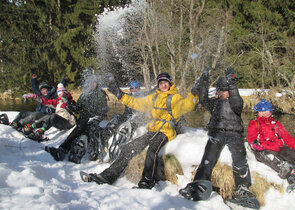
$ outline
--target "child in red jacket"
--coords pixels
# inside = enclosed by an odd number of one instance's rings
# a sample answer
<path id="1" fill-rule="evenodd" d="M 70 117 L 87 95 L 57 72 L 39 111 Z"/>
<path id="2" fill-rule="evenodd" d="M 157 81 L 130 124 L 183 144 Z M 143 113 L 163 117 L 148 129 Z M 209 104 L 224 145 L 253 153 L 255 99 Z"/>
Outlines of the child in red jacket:
<path id="1" fill-rule="evenodd" d="M 254 111 L 258 112 L 255 120 L 250 120 L 248 127 L 248 142 L 250 146 L 254 153 L 257 160 L 264 163 L 276 171 L 280 177 L 287 180 L 290 184 L 295 183 L 295 171 L 294 167 L 295 163 L 295 139 L 286 131 L 281 123 L 272 117 L 272 106 L 270 102 L 264 99 L 262 99 L 259 103 L 254 106 Z"/>

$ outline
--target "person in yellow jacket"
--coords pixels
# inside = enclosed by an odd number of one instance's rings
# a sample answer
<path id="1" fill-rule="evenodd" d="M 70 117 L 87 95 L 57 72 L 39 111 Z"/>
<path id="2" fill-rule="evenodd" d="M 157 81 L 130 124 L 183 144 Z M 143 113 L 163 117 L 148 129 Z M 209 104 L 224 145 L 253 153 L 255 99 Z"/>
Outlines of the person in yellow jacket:
<path id="1" fill-rule="evenodd" d="M 138 184 L 138 188 L 150 189 L 154 187 L 155 183 L 155 173 L 158 163 L 158 153 L 163 146 L 169 141 L 175 138 L 176 134 L 175 127 L 181 115 L 193 110 L 198 101 L 198 81 L 193 87 L 191 91 L 184 99 L 177 91 L 176 85 L 172 82 L 168 73 L 164 72 L 159 74 L 157 77 L 157 82 L 158 88 L 155 93 L 153 93 L 145 97 L 139 98 L 135 98 L 122 92 L 119 88 L 114 87 L 110 89 L 124 105 L 136 110 L 151 113 L 153 118 L 153 119 L 147 126 L 148 132 L 142 136 L 133 140 L 124 146 L 117 159 L 111 164 L 109 168 L 105 169 L 102 173 L 98 174 L 93 173 L 87 174 L 86 178 L 81 175 L 83 180 L 89 182 L 93 181 L 99 184 L 105 184 L 103 183 L 113 184 L 125 169 L 132 157 L 144 150 L 148 146 L 144 169 L 142 174 L 142 178 Z"/>

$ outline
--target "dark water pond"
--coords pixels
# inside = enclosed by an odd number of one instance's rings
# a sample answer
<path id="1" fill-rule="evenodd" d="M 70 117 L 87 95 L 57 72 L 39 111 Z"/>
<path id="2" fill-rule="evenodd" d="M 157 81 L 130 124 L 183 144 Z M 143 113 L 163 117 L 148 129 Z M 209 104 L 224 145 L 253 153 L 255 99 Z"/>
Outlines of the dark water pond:
<path id="1" fill-rule="evenodd" d="M 25 103 L 22 101 L 11 100 L 7 101 L 0 101 L 0 111 L 4 112 L 7 111 L 20 111 L 25 110 L 34 111 L 36 106 L 36 102 L 34 101 L 28 101 Z M 189 113 L 189 114 L 185 115 L 185 117 L 188 122 L 190 127 L 199 128 L 199 127 L 203 127 L 204 128 L 209 121 L 210 117 L 210 115 L 207 111 L 196 109 L 198 110 Z M 281 115 L 275 115 L 274 117 L 280 121 L 281 121 L 287 131 L 294 137 L 295 137 L 295 115 L 292 115 L 285 114 Z M 244 123 L 245 133 L 246 136 L 247 128 L 248 124 L 250 120 L 255 118 L 255 113 L 253 112 L 245 112 L 241 115 Z M 107 115 L 111 116 L 114 113 L 122 113 L 122 110 L 118 110 L 118 109 L 122 109 L 122 106 L 117 107 L 113 106 L 115 107 L 110 107 L 110 113 Z"/>
<path id="2" fill-rule="evenodd" d="M 35 111 L 35 110 L 37 103 L 38 102 L 31 100 L 27 100 L 29 101 L 25 102 L 21 100 L 1 100 L 0 103 L 0 111 L 4 112 L 5 111 L 20 111 L 24 110 L 31 111 Z"/>

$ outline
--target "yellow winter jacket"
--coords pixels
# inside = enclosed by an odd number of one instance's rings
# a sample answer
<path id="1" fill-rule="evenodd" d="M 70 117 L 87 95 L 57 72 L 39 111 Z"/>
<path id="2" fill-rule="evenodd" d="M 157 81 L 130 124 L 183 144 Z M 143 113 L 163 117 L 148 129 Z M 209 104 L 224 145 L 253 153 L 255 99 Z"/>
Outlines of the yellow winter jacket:
<path id="1" fill-rule="evenodd" d="M 159 130 L 167 136 L 169 141 L 175 138 L 176 134 L 176 130 L 171 127 L 169 123 L 163 123 L 163 120 L 167 121 L 171 121 L 172 119 L 171 115 L 168 112 L 168 110 L 162 110 L 161 108 L 165 108 L 168 109 L 166 103 L 168 95 L 173 94 L 172 98 L 171 103 L 172 114 L 176 122 L 178 122 L 181 115 L 193 110 L 198 101 L 198 95 L 194 96 L 193 94 L 189 93 L 186 98 L 183 98 L 177 91 L 175 84 L 172 84 L 169 91 L 165 92 L 161 92 L 158 88 L 156 92 L 145 97 L 139 98 L 135 98 L 126 94 L 119 100 L 125 105 L 133 109 L 140 111 L 151 113 L 154 119 L 147 125 L 147 129 L 152 132 L 158 132 Z M 158 95 L 154 103 L 153 100 L 156 94 Z M 161 109 L 155 109 L 154 107 L 160 108 Z"/>

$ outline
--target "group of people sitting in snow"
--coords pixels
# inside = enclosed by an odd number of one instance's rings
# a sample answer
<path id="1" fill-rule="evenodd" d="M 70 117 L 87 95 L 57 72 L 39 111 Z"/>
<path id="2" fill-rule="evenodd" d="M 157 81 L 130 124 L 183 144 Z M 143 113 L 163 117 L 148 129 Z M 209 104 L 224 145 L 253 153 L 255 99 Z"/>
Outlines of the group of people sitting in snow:
<path id="1" fill-rule="evenodd" d="M 210 73 L 210 68 L 205 68 L 203 74 L 195 83 L 185 99 L 178 92 L 175 84 L 168 73 L 160 73 L 157 77 L 157 89 L 143 96 L 132 94 L 140 91 L 140 87 L 137 81 L 130 82 L 130 88 L 131 94 L 124 93 L 114 82 L 108 85 L 108 90 L 112 93 L 127 107 L 140 112 L 146 112 L 152 114 L 152 119 L 147 125 L 147 133 L 137 138 L 131 140 L 122 147 L 118 157 L 100 174 L 90 173 L 88 179 L 99 184 L 113 184 L 120 176 L 132 158 L 148 146 L 144 168 L 141 179 L 138 184 L 138 188 L 150 189 L 154 187 L 157 181 L 155 173 L 158 166 L 158 153 L 164 145 L 175 138 L 177 134 L 176 128 L 181 116 L 193 110 L 198 102 L 212 114 L 207 126 L 208 132 L 208 139 L 202 159 L 192 182 L 178 192 L 188 200 L 205 200 L 209 198 L 212 190 L 211 177 L 212 171 L 218 160 L 223 148 L 227 145 L 232 156 L 232 164 L 235 186 L 235 195 L 228 201 L 252 208 L 259 208 L 260 204 L 253 193 L 248 189 L 251 185 L 251 176 L 246 157 L 246 150 L 243 138 L 243 124 L 241 116 L 243 109 L 243 100 L 240 95 L 237 87 L 233 68 L 229 67 L 225 71 L 225 76 L 220 77 L 216 84 L 216 97 L 211 99 L 208 95 Z M 61 129 L 67 129 L 76 126 L 65 140 L 58 148 L 46 147 L 45 150 L 51 154 L 56 161 L 63 161 L 69 152 L 68 160 L 79 163 L 85 152 L 85 141 L 78 139 L 83 133 L 90 139 L 87 144 L 91 145 L 90 160 L 97 160 L 100 153 L 105 153 L 108 146 L 106 142 L 122 122 L 126 121 L 126 115 L 122 115 L 124 119 L 115 118 L 116 123 L 112 123 L 103 128 L 99 128 L 102 142 L 95 140 L 97 136 L 95 129 L 104 118 L 107 112 L 107 95 L 104 90 L 98 87 L 96 81 L 92 81 L 90 90 L 83 92 L 76 103 L 66 89 L 65 81 L 58 84 L 56 93 L 48 86 L 42 83 L 36 88 L 36 77 L 33 76 L 32 81 L 34 96 L 38 101 L 38 112 L 21 112 L 10 125 L 24 133 L 31 138 L 39 141 L 45 138 L 37 138 L 52 126 Z M 253 109 L 257 114 L 256 119 L 249 122 L 248 131 L 248 143 L 257 160 L 266 164 L 275 170 L 281 178 L 286 179 L 290 185 L 295 183 L 295 149 L 295 140 L 284 128 L 281 123 L 272 118 L 272 104 L 263 98 Z M 38 128 L 35 133 L 31 134 L 34 129 Z M 103 147 L 97 147 L 99 143 Z"/>

